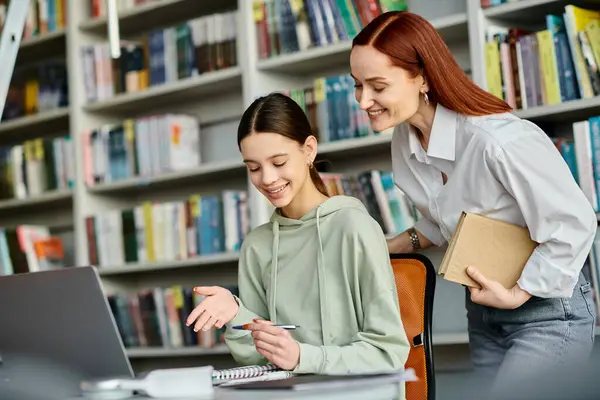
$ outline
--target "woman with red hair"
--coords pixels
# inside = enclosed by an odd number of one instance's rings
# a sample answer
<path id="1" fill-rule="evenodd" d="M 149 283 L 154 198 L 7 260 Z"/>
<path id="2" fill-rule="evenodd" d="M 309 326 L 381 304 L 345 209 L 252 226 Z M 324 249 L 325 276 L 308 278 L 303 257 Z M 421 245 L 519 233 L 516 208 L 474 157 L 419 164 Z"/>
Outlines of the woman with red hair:
<path id="1" fill-rule="evenodd" d="M 511 397 L 516 384 L 535 385 L 530 379 L 543 379 L 548 367 L 580 367 L 591 352 L 594 340 L 595 308 L 590 285 L 581 272 L 594 238 L 597 226 L 596 215 L 550 138 L 537 126 L 512 114 L 511 109 L 504 101 L 478 87 L 460 68 L 435 28 L 423 18 L 410 12 L 388 12 L 377 17 L 354 38 L 350 61 L 357 102 L 368 113 L 372 128 L 377 132 L 393 127 L 392 160 L 395 183 L 416 205 L 423 217 L 414 227 L 387 241 L 390 253 L 414 252 L 433 245 L 440 246 L 447 244 L 463 211 L 479 214 L 527 227 L 533 240 L 539 243 L 528 261 L 518 282 L 513 288 L 507 289 L 497 282 L 487 279 L 476 269 L 469 268 L 468 274 L 481 285 L 481 289 L 470 288 L 465 292 L 471 354 L 475 366 L 495 377 L 494 389 L 508 389 Z"/>

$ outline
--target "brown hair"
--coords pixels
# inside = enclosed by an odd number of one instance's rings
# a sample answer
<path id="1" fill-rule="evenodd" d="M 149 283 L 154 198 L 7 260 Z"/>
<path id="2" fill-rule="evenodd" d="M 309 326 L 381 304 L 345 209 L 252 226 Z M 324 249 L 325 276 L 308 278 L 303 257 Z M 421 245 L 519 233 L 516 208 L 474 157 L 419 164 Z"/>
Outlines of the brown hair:
<path id="1" fill-rule="evenodd" d="M 237 143 L 239 148 L 242 140 L 247 136 L 254 132 L 270 132 L 282 135 L 303 145 L 308 137 L 313 135 L 311 127 L 308 119 L 302 108 L 293 100 L 289 97 L 280 93 L 272 93 L 268 95 L 258 98 L 245 110 L 238 127 Z M 324 195 L 329 196 L 327 189 L 318 172 L 314 165 L 310 165 L 309 170 L 311 179 L 316 188 Z"/>
<path id="2" fill-rule="evenodd" d="M 464 73 L 455 60 L 447 46 L 437 31 L 429 22 L 419 15 L 406 11 L 392 11 L 380 15 L 371 21 L 353 40 L 353 47 L 359 45 L 369 45 L 389 57 L 393 65 L 397 66 L 407 71 L 414 77 L 422 73 L 429 85 L 428 96 L 430 100 L 456 112 L 468 115 L 485 115 L 510 111 L 511 107 L 503 100 L 479 87 Z"/>

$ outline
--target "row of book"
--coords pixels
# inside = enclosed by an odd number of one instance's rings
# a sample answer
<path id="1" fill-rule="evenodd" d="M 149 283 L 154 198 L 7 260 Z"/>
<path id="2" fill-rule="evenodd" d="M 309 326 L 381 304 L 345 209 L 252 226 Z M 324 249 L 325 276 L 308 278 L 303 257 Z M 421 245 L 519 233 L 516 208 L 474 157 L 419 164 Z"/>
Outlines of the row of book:
<path id="1" fill-rule="evenodd" d="M 534 31 L 525 29 L 491 25 L 486 30 L 485 56 L 487 88 L 491 93 L 503 99 L 515 109 L 525 109 L 538 106 L 551 105 L 578 99 L 586 99 L 600 95 L 600 74 L 598 70 L 600 59 L 600 11 L 584 9 L 573 5 L 567 5 L 562 15 L 545 14 L 545 29 Z"/>
<path id="2" fill-rule="evenodd" d="M 53 235 L 48 227 L 35 225 L 20 225 L 14 228 L 4 228 L 0 227 L 0 276 L 22 273 L 35 272 L 65 267 L 65 254 L 63 244 L 61 238 Z"/>
<path id="3" fill-rule="evenodd" d="M 170 83 L 209 72 L 226 69 L 237 65 L 237 11 L 226 12 L 203 16 L 168 27 L 153 30 L 135 41 L 121 41 L 121 56 L 115 59 L 110 56 L 108 42 L 82 46 L 81 55 L 87 99 L 90 103 L 107 99 L 121 93 L 130 93 L 140 91 L 153 86 Z"/>
<path id="4" fill-rule="evenodd" d="M 153 177 L 167 173 L 188 170 L 199 166 L 201 162 L 201 152 L 200 125 L 195 117 L 182 114 L 163 114 L 146 116 L 124 120 L 121 123 L 106 125 L 83 132 L 83 152 L 84 174 L 86 185 L 91 186 L 136 177 Z"/>
<path id="5" fill-rule="evenodd" d="M 86 230 L 90 263 L 100 266 L 116 266 L 132 263 L 185 260 L 204 255 L 238 251 L 249 229 L 249 213 L 247 201 L 247 192 L 227 190 L 220 194 L 192 195 L 187 200 L 158 203 L 146 202 L 131 209 L 108 211 L 86 217 Z M 395 186 L 391 172 L 371 170 L 356 174 L 320 173 L 331 195 L 346 195 L 355 197 L 362 201 L 369 212 L 380 225 L 386 234 L 393 235 L 403 231 L 414 224 L 421 216 L 407 197 Z"/>
<path id="6" fill-rule="evenodd" d="M 408 9 L 406 0 L 257 0 L 253 0 L 254 19 L 258 44 L 258 57 L 264 59 L 283 54 L 307 50 L 307 49 L 350 40 L 368 23 L 383 12 L 404 10 Z"/>
<path id="7" fill-rule="evenodd" d="M 596 212 L 600 211 L 600 116 L 595 116 L 588 119 L 574 122 L 572 125 L 573 133 L 573 137 L 562 137 L 552 138 L 570 169 L 574 177 Z"/>
<path id="8" fill-rule="evenodd" d="M 22 39 L 24 40 L 50 33 L 67 28 L 67 0 L 29 0 L 29 8 L 24 26 Z M 0 0 L 0 35 L 3 30 L 6 20 L 9 6 L 11 2 L 10 0 Z M 14 2 L 23 0 L 11 0 Z"/>
<path id="9" fill-rule="evenodd" d="M 86 184 L 90 186 L 117 181 L 134 177 L 153 177 L 173 172 L 190 170 L 201 165 L 201 129 L 198 121 L 192 116 L 184 114 L 162 114 L 127 119 L 120 123 L 106 125 L 83 132 L 83 149 L 84 173 Z M 353 82 L 349 74 L 317 78 L 312 86 L 282 92 L 299 104 L 305 112 L 315 135 L 321 143 L 339 140 L 357 138 L 377 134 L 372 130 L 366 113 L 359 109 L 353 93 Z"/>
<path id="10" fill-rule="evenodd" d="M 127 263 L 135 263 L 184 260 L 206 255 L 238 251 L 249 229 L 249 218 L 248 195 L 246 191 L 226 190 L 220 193 L 194 195 L 180 201 L 154 202 L 147 201 L 130 209 L 112 210 L 85 217 L 88 252 L 90 263 L 99 267 L 123 265 Z"/>
<path id="11" fill-rule="evenodd" d="M 2 117 L 2 121 L 7 121 L 12 119 L 69 106 L 68 84 L 67 69 L 63 60 L 58 62 L 45 62 L 37 67 L 24 70 L 15 70 L 10 83 L 6 98 L 5 108 Z"/>
<path id="12" fill-rule="evenodd" d="M 164 0 L 119 0 L 114 2 L 118 13 L 132 10 L 140 6 L 151 3 L 158 3 Z M 88 0 L 90 13 L 89 14 L 90 18 L 95 19 L 107 16 L 107 2 L 104 0 Z"/>
<path id="13" fill-rule="evenodd" d="M 361 172 L 357 174 L 325 173 L 320 174 L 327 188 L 330 195 L 345 195 L 354 197 L 362 201 L 369 213 L 380 225 L 386 235 L 395 235 L 402 232 L 415 224 L 421 217 L 420 213 L 409 199 L 394 183 L 392 171 L 385 171 L 371 170 Z"/>
<path id="14" fill-rule="evenodd" d="M 10 147 L 0 147 L 0 199 L 23 199 L 36 196 L 48 191 L 60 189 L 69 189 L 73 187 L 75 179 L 74 154 L 71 138 L 67 136 L 54 138 L 41 138 L 25 141 L 21 144 Z"/>
<path id="15" fill-rule="evenodd" d="M 192 287 L 175 285 L 168 287 L 160 287 L 142 290 L 137 292 L 130 292 L 107 295 L 107 299 L 116 323 L 120 335 L 125 347 L 129 348 L 158 347 L 171 348 L 192 347 L 211 348 L 218 344 L 224 343 L 224 330 L 215 328 L 205 331 L 194 332 L 194 325 L 186 326 L 187 317 L 205 297 L 194 292 Z M 239 295 L 238 286 L 225 286 L 234 295 Z"/>
<path id="16" fill-rule="evenodd" d="M 372 131 L 367 113 L 360 109 L 354 95 L 354 82 L 349 74 L 340 75 L 317 78 L 311 86 L 281 92 L 291 98 L 302 107 L 309 120 L 313 133 L 317 137 L 318 141 L 323 143 L 333 141 L 363 137 L 379 133 Z"/>

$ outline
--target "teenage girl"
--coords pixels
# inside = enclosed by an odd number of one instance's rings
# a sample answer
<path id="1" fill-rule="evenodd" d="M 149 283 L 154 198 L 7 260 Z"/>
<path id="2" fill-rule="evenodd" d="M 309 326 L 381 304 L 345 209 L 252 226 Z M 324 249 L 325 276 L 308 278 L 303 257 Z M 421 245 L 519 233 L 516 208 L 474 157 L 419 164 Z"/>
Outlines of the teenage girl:
<path id="1" fill-rule="evenodd" d="M 243 365 L 272 363 L 283 369 L 301 373 L 336 374 L 402 370 L 409 354 L 409 346 L 400 315 L 398 298 L 384 233 L 359 200 L 345 196 L 330 196 L 313 163 L 317 154 L 317 139 L 312 135 L 309 122 L 300 106 L 287 96 L 275 93 L 258 99 L 245 111 L 238 128 L 238 143 L 252 183 L 276 208 L 268 222 L 251 231 L 244 240 L 240 255 L 238 283 L 240 294 L 239 299 L 223 287 L 197 287 L 195 292 L 207 296 L 189 315 L 187 325 L 194 325 L 195 330 L 226 327 L 225 340 L 235 360 Z M 273 324 L 291 324 L 300 326 L 294 330 L 286 330 Z M 249 324 L 243 329 L 232 329 L 242 324 Z"/>

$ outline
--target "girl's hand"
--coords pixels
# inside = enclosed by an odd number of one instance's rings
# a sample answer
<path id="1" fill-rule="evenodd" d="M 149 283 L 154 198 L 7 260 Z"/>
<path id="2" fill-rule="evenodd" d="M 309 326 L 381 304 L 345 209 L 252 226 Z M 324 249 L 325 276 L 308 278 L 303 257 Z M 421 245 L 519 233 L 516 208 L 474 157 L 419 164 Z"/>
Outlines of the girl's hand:
<path id="1" fill-rule="evenodd" d="M 292 338 L 291 334 L 287 330 L 274 326 L 272 322 L 256 319 L 245 328 L 251 331 L 257 351 L 275 365 L 284 370 L 293 370 L 298 365 L 300 358 L 300 348 L 298 342 Z"/>
<path id="2" fill-rule="evenodd" d="M 222 287 L 214 286 L 212 287 L 195 287 L 194 292 L 200 295 L 206 296 L 196 308 L 191 312 L 186 321 L 186 326 L 190 326 L 195 321 L 194 331 L 202 330 L 207 331 L 213 327 L 220 328 L 233 319 L 238 312 L 239 306 L 230 291 Z"/>
<path id="3" fill-rule="evenodd" d="M 471 295 L 471 300 L 475 303 L 501 309 L 516 309 L 526 302 L 531 296 L 529 293 L 521 289 L 517 283 L 512 289 L 506 289 L 503 285 L 496 281 L 487 278 L 474 267 L 468 267 L 466 272 L 470 277 L 481 285 L 481 289 L 475 288 L 469 288 Z"/>

